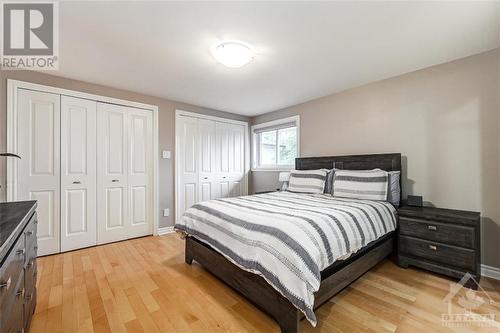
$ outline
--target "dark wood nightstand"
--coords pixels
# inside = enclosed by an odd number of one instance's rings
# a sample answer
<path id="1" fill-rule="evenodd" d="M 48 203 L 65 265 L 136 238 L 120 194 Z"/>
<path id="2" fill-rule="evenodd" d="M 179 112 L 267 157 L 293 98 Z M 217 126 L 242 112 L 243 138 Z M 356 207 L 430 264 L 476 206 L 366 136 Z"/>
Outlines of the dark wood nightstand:
<path id="1" fill-rule="evenodd" d="M 474 212 L 426 207 L 415 207 L 405 206 L 398 209 L 399 222 L 398 235 L 398 263 L 400 267 L 406 268 L 410 265 L 425 269 L 455 278 L 460 279 L 468 272 L 479 283 L 481 274 L 480 229 L 480 213 Z M 473 289 L 478 287 L 473 281 L 469 280 L 466 286 Z"/>

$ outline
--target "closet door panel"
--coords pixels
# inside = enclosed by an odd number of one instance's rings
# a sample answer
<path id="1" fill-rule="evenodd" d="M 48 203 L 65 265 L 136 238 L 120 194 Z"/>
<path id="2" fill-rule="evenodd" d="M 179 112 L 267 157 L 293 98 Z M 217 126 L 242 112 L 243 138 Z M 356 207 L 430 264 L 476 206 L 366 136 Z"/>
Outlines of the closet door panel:
<path id="1" fill-rule="evenodd" d="M 185 211 L 187 209 L 198 201 L 199 165 L 198 161 L 199 155 L 198 119 L 192 117 L 180 116 L 177 121 L 177 156 L 178 174 L 177 185 L 178 185 L 176 218 L 179 219 Z"/>
<path id="2" fill-rule="evenodd" d="M 199 139 L 199 159 L 200 163 L 199 180 L 199 192 L 200 196 L 199 201 L 205 201 L 218 198 L 219 196 L 216 186 L 217 178 L 216 163 L 217 165 L 216 150 L 216 121 L 205 119 L 198 119 Z"/>
<path id="3" fill-rule="evenodd" d="M 153 154 L 152 150 L 153 146 L 152 133 L 152 112 L 133 108 L 128 108 L 129 128 L 129 173 L 128 177 L 129 189 L 129 206 L 131 210 L 129 217 L 129 233 L 130 237 L 137 237 L 152 234 L 153 224 L 152 166 Z"/>
<path id="4" fill-rule="evenodd" d="M 216 122 L 216 156 L 217 166 L 216 171 L 221 174 L 228 173 L 229 171 L 229 128 L 228 124 L 221 122 Z"/>
<path id="5" fill-rule="evenodd" d="M 66 251 L 96 245 L 97 241 L 96 216 L 96 102 L 84 99 L 62 96 L 61 101 L 61 211 L 61 250 Z"/>
<path id="6" fill-rule="evenodd" d="M 60 248 L 60 95 L 39 92 L 28 90 L 18 89 L 17 122 L 17 153 L 23 158 L 17 161 L 17 191 L 14 195 L 17 200 L 38 200 L 39 223 L 38 242 L 39 246 L 38 255 L 45 255 L 59 252 Z"/>
<path id="7" fill-rule="evenodd" d="M 123 187 L 109 187 L 106 189 L 105 208 L 105 230 L 111 232 L 115 229 L 120 229 L 125 228 L 125 224 L 124 213 L 126 209 L 125 206 L 125 202 L 126 192 Z M 118 233 L 117 236 L 121 236 Z"/>
<path id="8" fill-rule="evenodd" d="M 128 238 L 127 222 L 126 220 L 129 212 L 128 205 L 128 165 L 127 161 L 128 149 L 128 117 L 127 113 L 122 106 L 103 103 L 97 103 L 97 148 L 97 243 L 100 244 Z"/>

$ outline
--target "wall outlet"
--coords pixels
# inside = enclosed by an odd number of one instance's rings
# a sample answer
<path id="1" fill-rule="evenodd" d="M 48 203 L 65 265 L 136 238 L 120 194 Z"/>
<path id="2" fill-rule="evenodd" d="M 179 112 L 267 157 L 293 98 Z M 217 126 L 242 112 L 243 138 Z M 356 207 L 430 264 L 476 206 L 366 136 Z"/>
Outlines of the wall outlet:
<path id="1" fill-rule="evenodd" d="M 165 150 L 163 151 L 162 152 L 162 158 L 165 159 L 170 159 L 171 157 L 171 151 Z"/>
<path id="2" fill-rule="evenodd" d="M 169 215 L 169 208 L 165 208 L 164 210 L 163 208 L 163 215 L 164 217 L 168 217 Z"/>

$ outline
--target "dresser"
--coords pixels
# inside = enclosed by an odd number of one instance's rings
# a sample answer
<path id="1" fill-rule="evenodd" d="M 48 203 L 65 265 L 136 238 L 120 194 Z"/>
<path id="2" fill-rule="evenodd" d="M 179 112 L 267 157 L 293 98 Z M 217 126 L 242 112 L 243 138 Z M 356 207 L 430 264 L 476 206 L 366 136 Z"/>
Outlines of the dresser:
<path id="1" fill-rule="evenodd" d="M 465 273 L 470 273 L 475 280 L 479 283 L 481 275 L 480 266 L 481 262 L 480 239 L 480 213 L 475 212 L 427 207 L 414 207 L 406 206 L 398 209 L 399 222 L 398 235 L 398 265 L 405 268 L 411 265 L 461 280 Z M 464 286 L 477 290 L 477 284 L 469 278 Z"/>
<path id="2" fill-rule="evenodd" d="M 36 305 L 37 247 L 37 226 L 36 201 L 0 203 L 0 315 L 0 333 L 19 333 L 27 331 Z"/>

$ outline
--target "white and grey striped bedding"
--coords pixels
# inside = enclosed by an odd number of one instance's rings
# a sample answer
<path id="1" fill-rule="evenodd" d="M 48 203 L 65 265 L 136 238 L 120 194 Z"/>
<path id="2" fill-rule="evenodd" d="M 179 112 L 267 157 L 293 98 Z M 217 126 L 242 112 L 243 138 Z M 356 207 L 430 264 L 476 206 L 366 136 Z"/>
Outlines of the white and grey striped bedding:
<path id="1" fill-rule="evenodd" d="M 261 275 L 274 288 L 290 300 L 292 304 L 302 311 L 310 322 L 315 326 L 316 318 L 313 310 L 314 294 L 320 288 L 321 272 L 338 259 L 344 259 L 369 243 L 394 230 L 396 225 L 395 208 L 387 202 L 338 198 L 322 194 L 301 194 L 286 192 L 272 193 L 207 201 L 196 204 L 187 210 L 175 226 L 176 230 L 182 231 L 208 244 L 242 269 Z"/>
<path id="2" fill-rule="evenodd" d="M 287 191 L 299 193 L 317 193 L 319 194 L 324 192 L 325 182 L 327 177 L 328 169 L 319 169 L 317 170 L 295 170 L 291 171 Z"/>
<path id="3" fill-rule="evenodd" d="M 352 198 L 357 199 L 380 200 L 387 201 L 388 182 L 388 174 L 386 171 L 378 169 L 371 170 L 335 170 L 333 181 L 333 196 L 336 197 Z"/>

